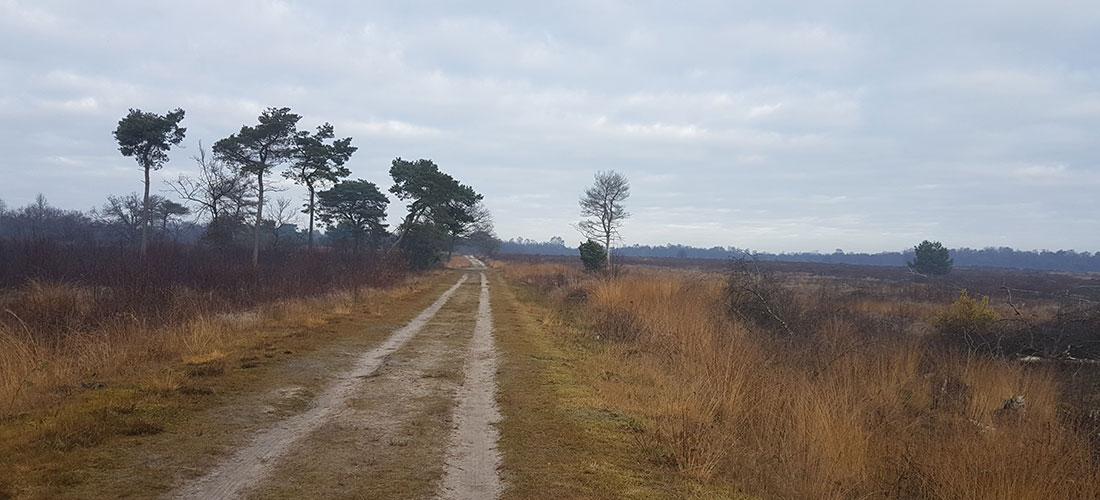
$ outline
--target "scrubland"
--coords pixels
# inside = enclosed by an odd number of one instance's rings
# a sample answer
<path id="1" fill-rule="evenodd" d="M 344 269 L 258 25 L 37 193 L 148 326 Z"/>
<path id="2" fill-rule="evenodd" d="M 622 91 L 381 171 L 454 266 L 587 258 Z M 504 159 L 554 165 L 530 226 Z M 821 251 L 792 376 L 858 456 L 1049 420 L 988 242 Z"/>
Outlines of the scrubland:
<path id="1" fill-rule="evenodd" d="M 261 277 L 247 267 L 234 271 L 226 261 L 189 260 L 167 264 L 151 258 L 135 279 L 124 274 L 58 274 L 59 265 L 50 266 L 53 276 L 33 276 L 0 292 L 0 433 L 0 498 L 96 497 L 106 495 L 104 486 L 141 497 L 162 495 L 177 479 L 178 467 L 197 467 L 209 461 L 210 452 L 225 444 L 202 434 L 236 435 L 252 419 L 272 416 L 254 408 L 226 420 L 211 408 L 227 408 L 288 384 L 288 378 L 301 387 L 321 378 L 281 371 L 303 359 L 343 361 L 340 351 L 357 342 L 375 342 L 421 308 L 446 281 L 439 272 L 409 276 L 391 262 L 322 254 L 313 256 L 289 256 L 277 266 L 261 267 Z M 201 269 L 230 271 L 210 286 L 173 281 L 176 272 L 182 281 Z M 163 462 L 146 464 L 143 457 L 160 456 Z M 0 269 L 0 278 L 11 272 L 33 267 Z"/>
<path id="2" fill-rule="evenodd" d="M 0 415 L 7 421 L 64 403 L 79 393 L 125 381 L 153 389 L 176 390 L 189 376 L 222 370 L 224 354 L 230 347 L 255 338 L 257 325 L 271 321 L 308 326 L 354 305 L 375 302 L 380 295 L 403 293 L 393 286 L 405 279 L 402 267 L 382 259 L 331 254 L 306 255 L 289 253 L 270 257 L 259 270 L 250 268 L 244 254 L 179 247 L 154 247 L 143 262 L 131 252 L 117 249 L 67 247 L 53 244 L 5 244 L 0 250 L 5 262 L 0 272 L 0 352 Z"/>
<path id="3" fill-rule="evenodd" d="M 988 302 L 929 284 L 866 280 L 855 282 L 796 274 L 771 276 L 750 270 L 726 273 L 629 268 L 614 280 L 586 274 L 569 265 L 508 263 L 503 266 L 507 280 L 535 291 L 531 296 L 550 306 L 542 322 L 552 331 L 590 340 L 588 357 L 577 366 L 594 387 L 602 406 L 623 415 L 636 433 L 638 448 L 654 466 L 667 467 L 703 482 L 727 484 L 748 495 L 770 498 L 1095 498 L 1100 495 L 1096 416 L 1072 408 L 1056 363 L 1022 363 L 1004 352 L 1002 344 L 1021 335 L 1006 319 L 1026 317 L 1034 321 L 1053 321 L 1058 315 L 1051 304 L 1036 302 L 1029 306 Z"/>

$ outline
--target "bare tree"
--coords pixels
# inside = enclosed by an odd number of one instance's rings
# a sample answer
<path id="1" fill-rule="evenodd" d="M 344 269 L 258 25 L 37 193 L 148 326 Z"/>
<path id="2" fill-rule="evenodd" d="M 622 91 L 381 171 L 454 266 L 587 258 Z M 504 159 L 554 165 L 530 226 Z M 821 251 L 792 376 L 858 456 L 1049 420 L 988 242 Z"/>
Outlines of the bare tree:
<path id="1" fill-rule="evenodd" d="M 280 238 L 284 233 L 284 226 L 295 226 L 299 218 L 297 211 L 293 206 L 291 200 L 286 198 L 276 198 L 269 209 L 272 234 L 272 248 L 279 248 Z"/>
<path id="2" fill-rule="evenodd" d="M 138 241 L 142 236 L 143 230 L 142 226 L 146 221 L 145 200 L 135 192 L 124 196 L 108 196 L 107 201 L 102 207 L 92 209 L 89 215 L 111 228 L 124 240 L 128 242 Z M 187 208 L 173 201 L 158 195 L 149 195 L 149 218 L 155 218 L 158 222 L 158 228 L 162 235 L 167 235 L 169 224 L 173 219 L 191 213 Z"/>
<path id="3" fill-rule="evenodd" d="M 228 168 L 221 160 L 208 155 L 200 141 L 198 149 L 198 155 L 193 157 L 199 168 L 198 174 L 194 177 L 181 176 L 177 179 L 168 183 L 170 188 L 178 194 L 181 198 L 194 205 L 199 216 L 206 215 L 212 224 L 221 222 L 226 218 L 234 218 L 243 219 L 255 205 L 254 196 L 255 187 L 250 177 L 245 173 Z"/>
<path id="4" fill-rule="evenodd" d="M 492 214 L 480 200 L 474 205 L 470 211 L 473 221 L 468 229 L 468 232 L 481 231 L 491 233 L 494 231 L 494 219 Z"/>
<path id="5" fill-rule="evenodd" d="M 134 193 L 126 196 L 108 196 L 107 202 L 102 207 L 93 209 L 91 213 L 92 217 L 112 228 L 124 241 L 132 242 L 141 238 L 142 226 L 145 222 L 145 200 Z M 162 199 L 156 195 L 151 195 L 148 202 L 154 206 Z"/>
<path id="6" fill-rule="evenodd" d="M 602 171 L 595 174 L 594 184 L 586 190 L 580 201 L 582 219 L 576 227 L 588 238 L 603 242 L 607 252 L 607 266 L 611 270 L 612 260 L 611 244 L 620 238 L 619 231 L 623 222 L 630 214 L 624 209 L 623 202 L 630 196 L 630 186 L 625 176 L 614 171 Z"/>

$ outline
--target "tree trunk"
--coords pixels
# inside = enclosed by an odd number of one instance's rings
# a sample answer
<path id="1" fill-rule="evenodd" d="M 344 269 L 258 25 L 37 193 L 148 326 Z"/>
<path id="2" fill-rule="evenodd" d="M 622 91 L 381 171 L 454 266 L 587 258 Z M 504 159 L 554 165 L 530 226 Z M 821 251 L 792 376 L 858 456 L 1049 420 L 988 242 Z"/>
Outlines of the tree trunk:
<path id="1" fill-rule="evenodd" d="M 309 197 L 308 217 L 309 221 L 308 234 L 308 250 L 312 252 L 314 245 L 314 214 L 315 190 L 312 185 L 308 185 Z"/>
<path id="2" fill-rule="evenodd" d="M 397 248 L 409 230 L 411 229 L 412 223 L 419 214 L 419 209 L 415 209 L 410 212 L 398 227 L 396 237 L 390 249 L 391 251 Z"/>
<path id="3" fill-rule="evenodd" d="M 253 267 L 258 269 L 258 261 L 262 219 L 262 215 L 264 203 L 264 193 L 263 174 L 261 171 L 258 175 L 258 201 L 256 219 L 254 234 L 254 242 L 252 260 Z"/>
<path id="4" fill-rule="evenodd" d="M 606 260 L 608 271 L 613 273 L 612 260 L 612 255 L 610 241 L 611 243 L 611 238 L 610 234 L 605 236 L 605 242 Z"/>
<path id="5" fill-rule="evenodd" d="M 147 247 L 149 227 L 151 223 L 150 196 L 150 168 L 147 162 L 144 166 L 144 192 L 142 216 L 142 226 L 140 248 L 140 257 L 145 258 L 147 251 Z"/>

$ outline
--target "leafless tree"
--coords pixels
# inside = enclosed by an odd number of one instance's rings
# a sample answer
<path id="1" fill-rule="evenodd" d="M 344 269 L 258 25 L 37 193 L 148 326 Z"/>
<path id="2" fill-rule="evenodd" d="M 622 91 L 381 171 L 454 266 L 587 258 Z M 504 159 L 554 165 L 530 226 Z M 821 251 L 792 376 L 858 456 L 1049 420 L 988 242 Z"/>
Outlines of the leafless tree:
<path id="1" fill-rule="evenodd" d="M 602 171 L 595 174 L 594 184 L 588 188 L 580 199 L 581 215 L 583 219 L 576 226 L 585 237 L 602 242 L 607 250 L 607 269 L 612 269 L 612 255 L 611 246 L 620 236 L 619 231 L 624 221 L 630 214 L 624 209 L 623 202 L 630 196 L 630 186 L 624 175 L 614 171 Z"/>
<path id="2" fill-rule="evenodd" d="M 286 198 L 277 198 L 268 209 L 270 216 L 272 235 L 272 245 L 275 249 L 279 247 L 280 237 L 283 233 L 284 226 L 296 224 L 298 219 L 298 212 L 293 205 L 291 200 Z"/>
<path id="3" fill-rule="evenodd" d="M 468 232 L 473 232 L 480 231 L 490 233 L 494 233 L 494 219 L 492 214 L 489 210 L 483 203 L 479 201 L 471 208 L 471 213 L 473 220 Z"/>
<path id="4" fill-rule="evenodd" d="M 143 227 L 146 221 L 145 200 L 135 192 L 124 196 L 108 196 L 107 201 L 102 207 L 92 209 L 89 215 L 112 228 L 125 240 L 130 242 L 137 241 L 142 237 Z M 167 235 L 170 222 L 174 219 L 191 213 L 187 208 L 173 201 L 158 195 L 150 195 L 149 200 L 150 212 L 150 218 L 155 218 L 159 223 L 159 229 L 162 235 Z"/>
<path id="5" fill-rule="evenodd" d="M 142 226 L 145 220 L 144 200 L 136 194 L 131 194 L 126 196 L 108 196 L 107 202 L 102 207 L 93 209 L 91 213 L 92 217 L 111 227 L 125 240 L 131 242 L 141 237 Z M 149 204 L 153 205 L 160 201 L 156 195 L 151 195 Z"/>
<path id="6" fill-rule="evenodd" d="M 177 179 L 168 183 L 171 189 L 183 199 L 194 205 L 198 214 L 208 216 L 211 222 L 221 221 L 225 218 L 242 218 L 247 215 L 255 205 L 254 194 L 255 188 L 250 176 L 229 168 L 223 162 L 208 154 L 200 142 L 197 156 L 192 157 L 200 169 L 196 177 L 181 176 Z"/>

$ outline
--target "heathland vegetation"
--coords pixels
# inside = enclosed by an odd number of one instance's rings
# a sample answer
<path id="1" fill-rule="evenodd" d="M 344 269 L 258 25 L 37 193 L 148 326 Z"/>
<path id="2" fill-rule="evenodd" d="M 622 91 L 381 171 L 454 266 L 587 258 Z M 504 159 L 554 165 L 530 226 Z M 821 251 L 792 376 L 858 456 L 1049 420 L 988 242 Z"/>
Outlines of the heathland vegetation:
<path id="1" fill-rule="evenodd" d="M 561 340 L 588 346 L 576 365 L 593 387 L 601 407 L 637 435 L 638 449 L 656 466 L 763 498 L 1096 498 L 1100 472 L 1096 458 L 1100 444 L 1100 409 L 1095 396 L 1098 374 L 1091 362 L 1071 360 L 1099 354 L 1094 342 L 1057 362 L 1058 351 L 1092 338 L 1100 320 L 1097 298 L 1029 300 L 1026 306 L 1011 302 L 994 304 L 938 282 L 837 277 L 770 271 L 765 263 L 744 262 L 723 273 L 626 267 L 614 278 L 583 272 L 578 264 L 508 262 L 503 267 L 506 278 L 532 292 L 525 295 L 545 308 L 543 324 Z M 1081 285 L 1073 278 L 1063 278 L 1062 285 Z"/>
<path id="2" fill-rule="evenodd" d="M 718 261 L 742 258 L 749 255 L 760 261 L 795 262 L 891 267 L 902 267 L 914 258 L 914 250 L 869 253 L 845 251 L 840 249 L 829 252 L 789 252 L 779 253 L 758 251 L 749 248 L 727 247 L 714 247 L 706 248 L 670 243 L 665 245 L 647 245 L 633 244 L 620 247 L 616 251 L 616 255 L 624 258 L 645 259 L 705 260 Z M 950 254 L 956 266 L 1079 272 L 1100 272 L 1100 252 L 1064 250 L 1020 250 L 1004 247 L 975 249 L 962 247 L 950 249 Z M 566 244 L 565 238 L 557 237 L 544 241 L 516 237 L 500 242 L 499 253 L 513 255 L 574 256 L 577 249 Z"/>
<path id="3" fill-rule="evenodd" d="M 736 492 L 751 498 L 1095 498 L 1100 495 L 1100 347 L 1095 340 L 1100 324 L 1100 289 L 1095 278 L 1084 275 L 1031 275 L 970 270 L 947 277 L 955 262 L 940 242 L 921 241 L 903 271 L 885 278 L 852 267 L 832 274 L 829 267 L 784 269 L 770 262 L 743 258 L 704 270 L 609 259 L 625 213 L 621 200 L 610 204 L 604 185 L 629 186 L 619 174 L 602 173 L 580 201 L 585 222 L 607 231 L 579 246 L 580 262 L 514 257 L 501 265 L 504 274 L 542 314 L 542 326 L 562 343 L 582 346 L 573 364 L 609 421 L 636 437 L 635 449 L 652 468 L 673 470 L 698 482 L 702 491 Z"/>

